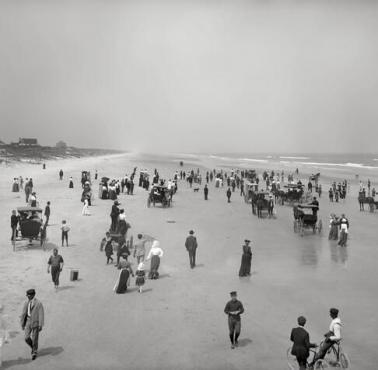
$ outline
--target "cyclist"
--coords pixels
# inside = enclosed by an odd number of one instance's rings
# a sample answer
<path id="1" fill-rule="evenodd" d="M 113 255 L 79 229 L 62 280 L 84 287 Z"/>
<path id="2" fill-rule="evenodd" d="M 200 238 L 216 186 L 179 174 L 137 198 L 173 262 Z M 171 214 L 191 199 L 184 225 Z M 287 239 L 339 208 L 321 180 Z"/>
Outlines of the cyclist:
<path id="1" fill-rule="evenodd" d="M 298 362 L 299 368 L 301 370 L 306 369 L 307 359 L 309 356 L 309 349 L 317 347 L 317 345 L 310 342 L 309 338 L 309 334 L 304 328 L 306 321 L 306 317 L 300 316 L 297 320 L 299 326 L 292 329 L 290 339 L 293 343 L 291 354 L 295 356 Z"/>
<path id="2" fill-rule="evenodd" d="M 339 310 L 336 308 L 330 308 L 330 315 L 332 320 L 330 324 L 329 331 L 324 335 L 326 338 L 320 348 L 318 352 L 314 357 L 313 362 L 309 365 L 313 367 L 316 361 L 324 358 L 329 348 L 330 348 L 336 343 L 341 340 L 341 321 L 339 317 L 338 318 Z"/>

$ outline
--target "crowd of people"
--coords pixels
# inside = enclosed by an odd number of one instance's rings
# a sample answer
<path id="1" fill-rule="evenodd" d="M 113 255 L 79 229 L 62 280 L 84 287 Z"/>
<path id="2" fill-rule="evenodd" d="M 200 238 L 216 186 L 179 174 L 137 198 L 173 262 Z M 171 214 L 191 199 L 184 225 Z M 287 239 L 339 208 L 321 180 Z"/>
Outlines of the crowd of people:
<path id="1" fill-rule="evenodd" d="M 100 244 L 100 251 L 104 253 L 106 258 L 106 265 L 114 265 L 118 270 L 113 289 L 116 294 L 122 294 L 127 292 L 133 277 L 138 291 L 141 294 L 147 279 L 155 280 L 159 278 L 159 268 L 164 252 L 158 239 L 139 232 L 134 240 L 131 225 L 124 208 L 118 208 L 122 204 L 118 201 L 120 194 L 134 195 L 135 167 L 130 176 L 126 175 L 120 180 L 103 177 L 99 183 L 99 199 L 113 199 L 110 215 L 110 226 Z M 214 181 L 214 188 L 227 186 L 226 197 L 229 204 L 236 189 L 240 189 L 240 196 L 245 196 L 245 182 L 250 181 L 258 185 L 261 180 L 263 191 L 267 191 L 269 204 L 268 215 L 273 216 L 274 203 L 273 194 L 280 189 L 285 180 L 283 172 L 265 171 L 260 178 L 256 173 L 252 174 L 244 170 L 231 170 L 229 174 L 223 170 L 211 170 L 202 175 L 199 170 L 176 171 L 171 179 L 166 180 L 161 177 L 156 168 L 151 177 L 146 170 L 140 170 L 139 187 L 151 192 L 156 191 L 156 186 L 163 186 L 173 193 L 178 190 L 178 180 L 187 181 L 189 188 L 203 185 L 204 200 L 209 200 L 209 185 Z M 28 301 L 24 305 L 21 318 L 21 326 L 25 332 L 25 340 L 32 350 L 32 359 L 37 358 L 38 336 L 44 324 L 43 304 L 35 298 L 35 290 L 30 288 L 27 292 Z M 292 330 L 290 339 L 293 343 L 292 353 L 297 359 L 300 369 L 306 369 L 310 349 L 316 346 L 310 342 L 308 333 L 304 328 L 306 319 L 301 315 L 298 319 L 298 327 Z M 241 328 L 240 315 L 244 313 L 243 305 L 237 298 L 237 292 L 231 292 L 231 298 L 223 311 L 228 315 L 229 335 L 232 349 L 237 347 Z M 315 362 L 324 357 L 328 349 L 341 339 L 340 329 L 341 325 L 337 309 L 331 307 L 330 312 L 332 319 L 329 332 L 309 366 L 314 366 Z M 338 240 L 338 245 L 346 247 L 349 229 L 349 221 L 343 213 L 340 218 L 331 213 L 329 225 L 329 240 Z M 59 278 L 65 262 L 56 247 L 46 264 L 56 292 L 59 286 Z M 252 251 L 249 239 L 245 239 L 242 249 L 239 277 L 251 277 Z M 198 242 L 193 230 L 190 230 L 184 244 L 189 256 L 189 265 L 192 270 L 196 267 L 196 254 Z M 346 180 L 341 183 L 334 182 L 329 190 L 329 200 L 337 202 L 346 198 L 348 184 Z M 38 205 L 36 193 L 33 189 L 33 179 L 25 180 L 25 192 L 27 204 L 34 208 Z M 86 180 L 83 184 L 82 200 L 84 204 L 82 214 L 89 215 L 89 207 L 92 196 L 90 182 Z M 17 237 L 20 219 L 14 209 L 11 216 L 12 241 Z M 61 242 L 68 247 L 68 235 L 70 228 L 65 219 L 61 225 Z M 23 180 L 21 176 L 13 180 L 12 191 L 16 192 L 23 188 Z M 44 226 L 48 226 L 51 210 L 48 200 L 44 212 Z M 302 185 L 301 180 L 294 181 L 294 174 L 288 174 L 288 184 Z M 322 192 L 321 185 L 316 182 L 314 188 L 320 197 Z M 315 196 L 310 204 L 316 205 L 315 215 L 319 208 L 319 204 Z M 369 195 L 375 197 L 375 189 L 370 190 L 370 179 L 368 185 Z M 313 183 L 308 181 L 308 192 L 313 193 Z M 74 188 L 72 176 L 69 178 L 69 188 Z M 63 170 L 59 170 L 59 179 L 63 180 Z M 2 342 L 0 326 L 0 352 Z M 261 213 L 258 206 L 258 217 L 262 217 Z M 361 186 L 360 192 L 364 192 L 365 188 Z M 137 266 L 134 272 L 133 265 Z M 150 262 L 149 268 L 146 262 Z"/>

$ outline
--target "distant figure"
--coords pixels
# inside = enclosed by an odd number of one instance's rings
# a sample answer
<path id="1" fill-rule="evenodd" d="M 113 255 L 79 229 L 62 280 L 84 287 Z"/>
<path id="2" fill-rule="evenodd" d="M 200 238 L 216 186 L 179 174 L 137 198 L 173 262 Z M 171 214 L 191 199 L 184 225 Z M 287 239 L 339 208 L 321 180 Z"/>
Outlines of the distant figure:
<path id="1" fill-rule="evenodd" d="M 16 210 L 14 210 L 12 211 L 11 220 L 11 228 L 12 230 L 11 241 L 14 241 L 17 236 L 17 228 L 19 220 L 19 218 L 17 216 Z"/>
<path id="2" fill-rule="evenodd" d="M 345 247 L 347 242 L 349 227 L 349 222 L 347 218 L 346 218 L 344 214 L 343 213 L 340 219 L 340 238 L 338 244 L 340 246 Z"/>
<path id="3" fill-rule="evenodd" d="M 190 267 L 193 269 L 195 267 L 196 263 L 196 250 L 198 246 L 197 240 L 196 237 L 193 236 L 194 232 L 195 231 L 191 230 L 189 232 L 190 235 L 186 238 L 185 246 L 189 254 Z"/>
<path id="4" fill-rule="evenodd" d="M 241 323 L 240 314 L 244 313 L 244 309 L 242 303 L 237 300 L 237 293 L 234 291 L 230 293 L 231 299 L 226 305 L 224 311 L 228 316 L 229 337 L 231 342 L 231 348 L 233 349 L 238 346 L 238 338 L 240 334 L 241 330 Z"/>
<path id="5" fill-rule="evenodd" d="M 107 238 L 104 250 L 105 250 L 105 254 L 107 258 L 107 260 L 106 264 L 109 264 L 109 262 L 113 263 L 114 262 L 112 257 L 113 253 L 113 249 L 112 240 L 110 237 L 110 233 L 108 239 L 108 232 L 107 234 Z"/>
<path id="6" fill-rule="evenodd" d="M 117 231 L 118 225 L 118 218 L 120 213 L 120 209 L 117 207 L 121 204 L 116 200 L 115 200 L 112 206 L 111 213 L 110 212 L 111 222 L 110 231 L 114 231 L 113 232 Z"/>
<path id="7" fill-rule="evenodd" d="M 229 204 L 230 202 L 231 195 L 232 193 L 230 187 L 229 187 L 226 193 L 227 198 L 228 202 Z"/>
<path id="8" fill-rule="evenodd" d="M 145 283 L 145 275 L 144 266 L 143 262 L 140 262 L 136 271 L 136 279 L 135 283 L 138 288 L 139 293 L 142 293 L 143 287 Z"/>
<path id="9" fill-rule="evenodd" d="M 43 169 L 46 169 L 46 165 L 47 164 L 43 163 Z"/>
<path id="10" fill-rule="evenodd" d="M 299 316 L 297 320 L 299 326 L 297 328 L 293 328 L 291 332 L 290 339 L 293 343 L 291 354 L 296 357 L 299 366 L 299 370 L 305 370 L 307 367 L 307 360 L 309 356 L 309 349 L 317 347 L 317 344 L 310 343 L 309 334 L 304 328 L 306 321 L 305 317 Z"/>
<path id="11" fill-rule="evenodd" d="M 98 173 L 96 169 L 95 174 L 95 179 L 96 181 L 98 177 Z"/>
<path id="12" fill-rule="evenodd" d="M 70 189 L 74 188 L 73 180 L 71 176 L 70 178 L 69 183 L 69 188 L 72 188 Z"/>
<path id="13" fill-rule="evenodd" d="M 147 261 L 151 259 L 151 262 L 149 276 L 150 279 L 157 279 L 159 278 L 159 274 L 158 270 L 160 265 L 160 258 L 164 255 L 163 251 L 160 247 L 160 245 L 159 241 L 155 240 L 154 240 L 151 248 L 146 260 Z"/>
<path id="14" fill-rule="evenodd" d="M 88 209 L 89 205 L 88 199 L 86 196 L 84 199 L 84 203 L 82 211 L 82 215 L 88 216 L 89 214 L 90 216 L 90 213 Z"/>
<path id="15" fill-rule="evenodd" d="M 29 289 L 26 293 L 28 300 L 24 305 L 20 318 L 21 327 L 25 332 L 25 342 L 31 347 L 32 351 L 32 360 L 35 360 L 37 356 L 39 332 L 41 331 L 44 324 L 44 310 L 43 306 L 41 302 L 34 297 L 36 293 L 34 289 Z"/>
<path id="16" fill-rule="evenodd" d="M 146 252 L 145 245 L 147 241 L 148 240 L 143 239 L 142 240 L 143 236 L 142 234 L 138 234 L 137 238 L 138 238 L 134 246 L 134 252 L 133 257 L 137 259 L 138 266 L 141 262 L 143 262 L 144 261 Z"/>
<path id="17" fill-rule="evenodd" d="M 64 261 L 61 255 L 58 254 L 58 249 L 54 247 L 53 251 L 53 255 L 49 257 L 48 264 L 47 273 L 50 273 L 50 268 L 51 270 L 51 274 L 55 289 L 58 289 L 59 283 L 59 277 L 60 273 L 63 269 Z"/>
<path id="18" fill-rule="evenodd" d="M 63 171 L 62 168 L 59 172 L 59 177 L 61 181 L 63 178 Z"/>
<path id="19" fill-rule="evenodd" d="M 251 248 L 249 244 L 251 240 L 245 239 L 245 243 L 243 246 L 243 251 L 239 273 L 240 278 L 241 277 L 249 276 L 252 274 L 250 273 L 251 269 L 252 253 Z"/>
<path id="20" fill-rule="evenodd" d="M 44 213 L 45 219 L 45 226 L 48 226 L 49 219 L 51 211 L 50 210 L 50 201 L 48 201 L 46 206 L 45 209 Z"/>
<path id="21" fill-rule="evenodd" d="M 207 184 L 205 184 L 204 189 L 204 199 L 207 200 L 208 200 L 208 194 L 209 190 Z"/>
<path id="22" fill-rule="evenodd" d="M 29 203 L 31 207 L 36 207 L 37 205 L 36 193 L 34 192 L 33 191 L 30 197 L 29 195 Z"/>
<path id="23" fill-rule="evenodd" d="M 66 220 L 63 220 L 62 223 L 61 229 L 62 233 L 61 234 L 62 248 L 64 244 L 64 240 L 66 241 L 66 245 L 68 248 L 68 232 L 70 231 L 70 227 L 67 225 Z"/>

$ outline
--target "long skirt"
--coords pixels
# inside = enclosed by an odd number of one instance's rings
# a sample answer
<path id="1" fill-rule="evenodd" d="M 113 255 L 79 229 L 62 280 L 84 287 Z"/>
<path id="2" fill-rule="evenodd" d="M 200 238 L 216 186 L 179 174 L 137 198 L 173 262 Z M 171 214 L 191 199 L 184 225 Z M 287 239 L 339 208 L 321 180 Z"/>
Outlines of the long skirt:
<path id="1" fill-rule="evenodd" d="M 57 287 L 59 284 L 60 268 L 60 266 L 51 266 L 51 272 L 52 280 Z"/>
<path id="2" fill-rule="evenodd" d="M 336 225 L 331 225 L 330 231 L 329 234 L 329 240 L 337 240 L 338 238 L 338 226 Z"/>
<path id="3" fill-rule="evenodd" d="M 12 185 L 12 192 L 19 192 L 19 184 L 15 183 Z"/>
<path id="4" fill-rule="evenodd" d="M 129 272 L 127 269 L 121 269 L 119 275 L 118 279 L 113 289 L 117 294 L 122 294 L 126 292 L 127 291 L 127 287 L 129 284 L 130 273 Z"/>
<path id="5" fill-rule="evenodd" d="M 239 272 L 239 276 L 241 277 L 250 275 L 251 267 L 251 263 L 252 257 L 248 254 L 243 254 L 241 260 L 241 266 Z"/>
<path id="6" fill-rule="evenodd" d="M 153 255 L 151 259 L 151 264 L 150 268 L 149 277 L 151 279 L 158 279 L 159 277 L 158 268 L 159 270 L 160 262 L 160 257 L 156 255 Z"/>
<path id="7" fill-rule="evenodd" d="M 342 246 L 346 246 L 348 234 L 343 230 L 341 230 L 340 234 L 340 238 L 338 244 L 338 245 Z"/>

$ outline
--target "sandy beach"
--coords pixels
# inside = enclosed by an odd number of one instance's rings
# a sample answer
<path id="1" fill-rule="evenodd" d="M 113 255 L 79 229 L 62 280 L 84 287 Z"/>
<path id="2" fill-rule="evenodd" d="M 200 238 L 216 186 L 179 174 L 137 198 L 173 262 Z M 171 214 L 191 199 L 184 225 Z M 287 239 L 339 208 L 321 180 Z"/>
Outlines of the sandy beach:
<path id="1" fill-rule="evenodd" d="M 232 195 L 231 203 L 227 205 L 226 188 L 215 188 L 212 182 L 209 186 L 209 200 L 204 202 L 202 188 L 195 193 L 184 180 L 179 182 L 172 208 L 146 207 L 147 192 L 136 185 L 134 196 L 121 194 L 119 198 L 134 236 L 140 232 L 157 237 L 165 253 L 160 266 L 161 279 L 147 280 L 143 294 L 139 294 L 133 280 L 130 288 L 125 295 L 117 295 L 112 291 L 118 272 L 114 266 L 107 265 L 104 253 L 99 251 L 100 241 L 109 227 L 111 201 L 97 199 L 98 181 L 93 181 L 95 168 L 101 176 L 118 178 L 131 173 L 134 167 L 159 170 L 163 178 L 171 178 L 176 170 L 180 170 L 177 157 L 129 154 L 53 161 L 48 161 L 46 171 L 41 166 L 25 164 L 1 168 L 0 183 L 0 278 L 0 300 L 4 305 L 4 313 L 8 316 L 12 339 L 4 348 L 3 369 L 63 369 L 202 370 L 287 369 L 286 350 L 290 345 L 289 336 L 299 314 L 307 317 L 307 328 L 313 342 L 320 343 L 329 325 L 328 308 L 338 306 L 343 324 L 343 347 L 350 357 L 353 370 L 377 370 L 378 327 L 376 309 L 378 298 L 376 293 L 378 251 L 376 247 L 378 213 L 360 212 L 356 198 L 357 183 L 352 173 L 326 173 L 320 179 L 323 189 L 319 215 L 325 227 L 321 235 L 309 233 L 302 237 L 293 232 L 292 207 L 276 206 L 277 219 L 258 219 L 236 190 Z M 41 208 L 51 201 L 50 225 L 47 232 L 48 250 L 44 251 L 38 246 L 31 248 L 19 246 L 16 252 L 11 251 L 10 211 L 25 204 L 24 193 L 11 193 L 12 178 L 20 175 L 33 178 L 34 186 Z M 45 308 L 46 323 L 40 337 L 39 357 L 32 362 L 18 322 L 27 289 L 34 287 Z M 231 290 L 236 290 L 245 308 L 239 349 L 231 350 L 228 339 L 227 317 L 223 311 Z M 328 240 L 328 220 L 330 212 L 347 214 L 351 225 L 348 246 L 343 248 Z M 95 199 L 88 218 L 81 216 L 81 170 L 91 171 Z M 48 258 L 56 245 L 65 261 L 59 291 L 55 292 L 50 276 L 46 271 Z M 327 192 L 332 179 L 347 178 L 353 183 L 345 203 L 329 203 Z M 252 277 L 241 279 L 238 275 L 244 238 L 252 240 Z M 196 268 L 191 270 L 184 243 L 190 229 L 194 230 L 199 243 Z M 201 172 L 214 167 L 235 165 L 186 157 L 183 170 L 200 168 Z M 60 248 L 60 225 L 63 218 L 67 220 L 71 228 L 68 247 Z M 79 268 L 79 281 L 69 281 L 70 268 Z M 252 163 L 249 168 L 266 168 L 264 163 Z M 74 181 L 74 189 L 67 188 L 70 175 Z M 58 171 L 63 168 L 64 180 L 59 182 Z M 377 178 L 376 172 L 370 172 L 373 183 Z M 299 172 L 306 179 L 305 170 Z"/>

